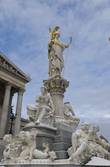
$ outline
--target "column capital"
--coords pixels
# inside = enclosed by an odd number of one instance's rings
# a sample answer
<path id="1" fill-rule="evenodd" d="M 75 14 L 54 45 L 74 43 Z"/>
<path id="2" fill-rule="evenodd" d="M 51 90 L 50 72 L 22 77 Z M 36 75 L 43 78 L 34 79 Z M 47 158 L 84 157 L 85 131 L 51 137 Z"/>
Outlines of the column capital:
<path id="1" fill-rule="evenodd" d="M 25 89 L 20 88 L 19 90 L 18 88 L 18 93 L 19 95 L 23 95 L 25 91 Z"/>
<path id="2" fill-rule="evenodd" d="M 11 96 L 15 96 L 14 95 L 16 92 L 12 86 L 11 95 Z"/>
<path id="3" fill-rule="evenodd" d="M 7 82 L 6 84 L 6 88 L 9 89 L 11 89 L 12 86 L 10 82 Z"/>
<path id="4" fill-rule="evenodd" d="M 48 92 L 56 94 L 60 94 L 63 95 L 66 90 L 66 89 L 69 85 L 69 81 L 68 81 L 65 79 L 58 76 L 59 77 L 54 77 L 47 80 L 42 81 L 44 82 L 44 86 L 47 88 Z"/>

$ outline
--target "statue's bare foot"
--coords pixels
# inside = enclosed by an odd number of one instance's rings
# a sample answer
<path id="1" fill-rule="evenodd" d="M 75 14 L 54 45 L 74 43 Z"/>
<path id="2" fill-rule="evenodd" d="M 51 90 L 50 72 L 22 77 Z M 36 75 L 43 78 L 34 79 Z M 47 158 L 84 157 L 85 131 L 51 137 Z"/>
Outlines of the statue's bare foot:
<path id="1" fill-rule="evenodd" d="M 72 161 L 72 157 L 70 157 L 69 156 L 68 161 Z"/>
<path id="2" fill-rule="evenodd" d="M 40 124 L 40 121 L 39 120 L 34 123 L 36 124 Z"/>

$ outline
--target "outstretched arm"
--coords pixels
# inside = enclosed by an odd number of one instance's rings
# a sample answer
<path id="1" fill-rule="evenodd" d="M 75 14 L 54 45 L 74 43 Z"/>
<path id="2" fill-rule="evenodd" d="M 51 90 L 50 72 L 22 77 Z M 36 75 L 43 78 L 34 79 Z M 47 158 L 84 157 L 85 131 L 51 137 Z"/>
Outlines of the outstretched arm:
<path id="1" fill-rule="evenodd" d="M 58 45 L 63 48 L 68 48 L 69 46 L 69 44 L 65 44 L 61 42 L 57 39 L 55 39 L 54 42 L 54 44 Z"/>

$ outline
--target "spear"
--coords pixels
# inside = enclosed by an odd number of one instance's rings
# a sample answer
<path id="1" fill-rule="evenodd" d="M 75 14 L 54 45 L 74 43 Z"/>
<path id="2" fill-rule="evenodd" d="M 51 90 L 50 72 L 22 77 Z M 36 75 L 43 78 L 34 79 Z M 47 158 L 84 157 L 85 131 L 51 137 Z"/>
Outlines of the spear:
<path id="1" fill-rule="evenodd" d="M 70 38 L 69 45 L 72 43 L 72 35 Z"/>
<path id="2" fill-rule="evenodd" d="M 70 36 L 69 39 L 69 43 L 67 44 L 68 48 L 72 42 L 72 36 Z M 64 65 L 64 69 L 62 73 L 64 76 L 65 67 Z M 67 64 L 67 57 L 66 55 L 65 61 Z"/>

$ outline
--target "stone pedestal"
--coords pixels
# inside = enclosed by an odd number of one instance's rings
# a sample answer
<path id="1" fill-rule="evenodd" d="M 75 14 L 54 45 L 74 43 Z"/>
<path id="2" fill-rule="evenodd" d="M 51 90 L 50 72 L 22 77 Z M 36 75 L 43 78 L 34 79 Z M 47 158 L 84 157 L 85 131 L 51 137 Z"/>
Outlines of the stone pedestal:
<path id="1" fill-rule="evenodd" d="M 47 79 L 49 80 L 44 80 L 44 85 L 47 89 L 51 96 L 54 104 L 55 110 L 55 122 L 60 122 L 63 118 L 64 120 L 64 111 L 63 113 L 64 108 L 64 104 L 63 100 L 64 96 L 64 92 L 65 92 L 67 87 L 69 86 L 69 82 L 60 76 L 59 75 L 52 78 Z"/>
<path id="2" fill-rule="evenodd" d="M 76 165 L 71 162 L 69 162 L 69 161 L 64 159 L 62 160 L 57 160 L 53 161 L 53 162 L 47 159 L 48 160 L 37 160 L 33 159 L 32 161 L 27 161 L 23 160 L 25 161 L 20 161 L 17 163 L 12 163 L 8 162 L 10 163 L 0 164 L 1 167 L 13 167 L 11 166 L 16 167 L 81 167 L 81 165 Z M 91 166 L 94 167 L 96 166 Z"/>
<path id="3" fill-rule="evenodd" d="M 63 103 L 64 96 L 64 92 L 65 92 L 67 87 L 69 86 L 69 82 L 60 76 L 56 76 L 54 77 L 47 79 L 49 80 L 44 80 L 44 85 L 47 89 L 51 96 L 52 97 L 55 109 L 55 126 L 57 129 L 57 131 L 54 143 L 54 147 L 53 147 L 55 152 L 56 152 L 58 159 L 63 159 L 68 158 L 68 155 L 67 150 L 71 145 L 71 137 L 73 130 L 73 129 L 66 121 L 64 117 L 64 101 Z"/>
<path id="4" fill-rule="evenodd" d="M 52 150 L 53 150 L 53 144 L 55 139 L 56 133 L 56 128 L 48 126 L 49 125 L 44 124 L 40 124 L 38 125 L 32 125 L 31 127 L 31 125 L 24 128 L 23 130 L 27 131 L 31 131 L 32 129 L 36 129 L 36 135 L 37 133 L 36 138 L 36 148 L 40 150 L 41 150 L 45 149 L 43 147 L 43 143 L 45 143 L 49 145 L 49 149 Z"/>
<path id="5" fill-rule="evenodd" d="M 72 145 L 71 140 L 72 133 L 76 130 L 76 127 L 72 127 L 69 125 L 62 122 L 60 122 L 56 124 L 56 126 L 57 130 L 55 139 L 54 144 L 54 151 L 55 151 L 58 158 L 59 159 L 67 159 L 68 157 L 68 151 L 67 153 L 68 148 Z"/>

